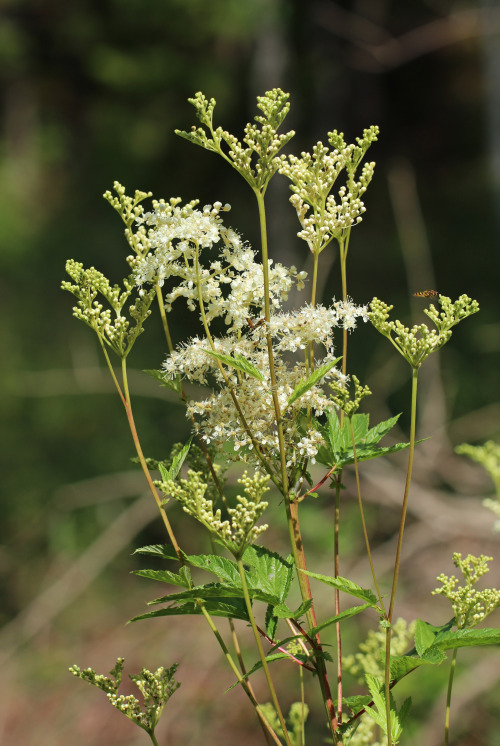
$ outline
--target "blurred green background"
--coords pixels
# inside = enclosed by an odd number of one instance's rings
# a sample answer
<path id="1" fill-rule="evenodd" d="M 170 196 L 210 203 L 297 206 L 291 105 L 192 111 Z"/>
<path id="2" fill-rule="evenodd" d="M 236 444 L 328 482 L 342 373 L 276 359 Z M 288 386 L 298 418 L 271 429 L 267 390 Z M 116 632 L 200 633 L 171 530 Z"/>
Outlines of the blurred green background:
<path id="1" fill-rule="evenodd" d="M 162 742 L 189 744 L 255 743 L 255 721 L 239 691 L 222 694 L 232 680 L 200 619 L 124 625 L 159 589 L 128 574 L 142 565 L 131 553 L 137 545 L 165 540 L 136 468 L 125 418 L 91 332 L 71 317 L 72 297 L 60 291 L 66 257 L 94 266 L 118 281 L 124 273 L 125 246 L 120 220 L 100 196 L 117 179 L 129 189 L 152 190 L 155 196 L 232 203 L 229 223 L 258 247 L 255 204 L 245 183 L 221 161 L 173 135 L 174 128 L 187 129 L 196 121 L 187 98 L 199 90 L 217 99 L 216 121 L 237 135 L 255 114 L 255 96 L 278 85 L 292 94 L 288 126 L 298 131 L 290 149 L 298 154 L 336 128 L 351 141 L 372 123 L 381 126 L 381 137 L 368 154 L 378 165 L 365 200 L 367 215 L 352 235 L 349 292 L 361 304 L 376 296 L 394 304 L 398 317 L 414 322 L 424 320 L 412 293 L 430 286 L 454 298 L 464 292 L 479 300 L 481 313 L 459 327 L 448 347 L 422 371 L 419 436 L 431 436 L 418 453 L 398 612 L 411 620 L 419 615 L 439 624 L 450 616 L 444 602 L 429 598 L 439 571 L 450 571 L 451 551 L 499 554 L 490 516 L 481 506 L 480 497 L 492 492 L 487 477 L 452 453 L 455 443 L 499 438 L 500 264 L 500 10 L 495 3 L 442 0 L 309 0 L 162 0 L 4 1 L 0 9 L 0 331 L 2 347 L 1 424 L 1 654 L 0 741 L 12 744 L 98 746 L 144 744 L 148 738 L 108 706 L 103 695 L 72 679 L 66 668 L 73 663 L 108 671 L 119 654 L 125 656 L 127 673 L 180 660 L 179 677 L 183 684 L 164 716 Z M 166 348 L 154 319 L 136 347 L 131 380 L 145 453 L 160 458 L 189 432 L 181 407 L 140 371 L 161 365 Z M 462 746 L 500 742 L 498 650 L 487 656 L 467 656 L 473 675 L 457 683 L 456 732 Z M 375 420 L 408 408 L 408 371 L 370 327 L 352 336 L 349 367 L 376 390 L 366 407 Z M 387 464 L 366 467 L 363 480 L 380 571 L 390 571 L 404 459 Z M 272 256 L 307 269 L 308 263 L 284 179 L 277 178 L 268 192 Z M 445 670 L 441 668 L 435 683 L 423 677 L 415 700 L 414 743 L 440 744 Z M 310 569 L 328 572 L 332 511 L 328 493 L 303 511 Z M 346 491 L 342 573 L 360 582 L 368 579 L 351 478 Z M 341 288 L 334 251 L 322 265 L 323 299 L 326 304 Z M 192 523 L 175 514 L 187 551 L 206 547 Z M 275 548 L 287 552 L 280 507 L 275 506 L 276 525 L 269 538 Z M 177 340 L 194 331 L 193 319 L 182 315 L 173 325 Z M 312 714 L 312 744 L 323 738 L 322 711 Z M 464 710 L 478 719 L 474 727 L 459 715 Z"/>

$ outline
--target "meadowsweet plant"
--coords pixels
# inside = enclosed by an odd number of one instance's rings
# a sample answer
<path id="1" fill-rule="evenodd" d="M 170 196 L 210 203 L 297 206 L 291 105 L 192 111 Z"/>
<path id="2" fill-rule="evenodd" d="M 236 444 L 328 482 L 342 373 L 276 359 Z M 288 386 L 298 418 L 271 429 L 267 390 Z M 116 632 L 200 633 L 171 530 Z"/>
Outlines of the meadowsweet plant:
<path id="1" fill-rule="evenodd" d="M 500 630 L 482 630 L 473 638 L 463 635 L 498 604 L 497 592 L 473 594 L 471 586 L 483 571 L 487 558 L 456 560 L 467 579 L 467 602 L 455 589 L 455 580 L 441 576 L 442 591 L 452 602 L 455 618 L 439 627 L 419 619 L 410 626 L 393 618 L 414 452 L 418 371 L 427 358 L 450 340 L 452 327 L 479 310 L 476 302 L 463 294 L 456 302 L 443 295 L 425 311 L 434 327 L 421 324 L 412 328 L 388 319 L 392 307 L 374 297 L 370 304 L 355 302 L 347 292 L 347 264 L 352 232 L 366 214 L 365 196 L 376 166 L 364 158 L 378 136 L 378 127 L 370 127 L 351 145 L 335 130 L 300 156 L 282 152 L 295 133 L 279 131 L 289 110 L 288 94 L 276 88 L 257 98 L 258 116 L 244 128 L 242 140 L 214 123 L 215 101 L 198 92 L 191 100 L 200 124 L 179 136 L 223 159 L 248 183 L 260 228 L 260 246 L 252 248 L 229 222 L 230 206 L 217 201 L 202 207 L 196 199 L 184 204 L 176 197 L 149 201 L 152 195 L 139 190 L 130 196 L 119 182 L 103 196 L 124 222 L 128 271 L 121 285 L 112 285 L 100 271 L 70 259 L 66 266 L 70 279 L 62 285 L 76 297 L 75 316 L 94 330 L 123 405 L 139 462 L 166 531 L 166 543 L 136 549 L 144 557 L 164 560 L 164 569 L 142 569 L 137 575 L 165 584 L 165 593 L 150 602 L 152 609 L 131 621 L 195 614 L 209 626 L 226 662 L 255 712 L 264 743 L 305 746 L 310 702 L 319 697 L 324 707 L 324 741 L 336 744 L 386 744 L 393 746 L 403 739 L 412 699 L 398 703 L 394 690 L 401 679 L 418 668 L 442 663 L 448 650 L 471 644 L 500 643 Z M 126 363 L 151 313 L 160 314 L 167 348 L 157 352 L 158 368 L 147 372 L 182 400 L 192 437 L 158 459 L 143 453 L 135 419 Z M 389 341 L 412 368 L 410 441 L 380 446 L 399 416 L 371 425 L 361 408 L 370 391 L 347 366 L 347 347 L 359 324 L 369 323 Z M 401 518 L 391 584 L 378 577 L 370 546 L 370 527 L 365 517 L 359 475 L 362 462 L 403 450 L 408 452 L 407 479 L 401 490 Z M 144 697 L 143 708 L 135 697 L 117 696 L 124 662 L 120 658 L 110 678 L 74 666 L 71 672 L 104 690 L 113 704 L 157 742 L 154 731 L 161 711 L 177 687 L 173 679 L 176 664 L 132 677 Z M 270 179 L 284 176 L 290 183 L 290 201 L 298 217 L 298 234 L 313 257 L 312 278 L 299 268 L 278 262 L 268 247 L 265 196 Z M 369 589 L 340 573 L 341 492 L 347 480 L 353 480 L 358 497 L 360 524 L 374 581 Z M 308 568 L 301 526 L 301 506 L 327 488 L 333 504 L 331 574 L 325 575 Z M 166 510 L 173 502 L 206 529 L 208 541 L 196 555 L 184 551 Z M 342 296 L 321 302 L 316 293 L 322 253 L 338 250 Z M 289 536 L 290 554 L 282 556 L 266 543 L 265 512 L 270 503 L 282 506 L 282 523 Z M 362 652 L 343 656 L 343 627 L 359 613 L 373 626 Z M 285 710 L 272 673 L 282 664 L 298 670 L 297 700 Z M 175 339 L 169 321 L 171 314 L 194 314 L 199 331 L 188 339 Z M 238 637 L 249 625 L 256 653 L 249 667 L 243 659 Z M 317 616 L 315 593 L 326 587 L 331 594 L 331 612 L 325 618 Z M 265 702 L 257 698 L 252 680 L 263 675 L 269 694 Z M 345 670 L 361 678 L 361 690 L 344 691 Z M 325 648 L 321 636 L 328 627 L 334 628 L 336 647 Z M 227 489 L 228 466 L 237 473 L 238 495 Z M 302 305 L 292 309 L 287 299 L 292 290 L 303 293 Z M 205 582 L 194 581 L 192 568 L 206 572 Z M 186 381 L 205 393 L 188 396 Z M 323 474 L 317 482 L 310 473 L 313 464 Z"/>

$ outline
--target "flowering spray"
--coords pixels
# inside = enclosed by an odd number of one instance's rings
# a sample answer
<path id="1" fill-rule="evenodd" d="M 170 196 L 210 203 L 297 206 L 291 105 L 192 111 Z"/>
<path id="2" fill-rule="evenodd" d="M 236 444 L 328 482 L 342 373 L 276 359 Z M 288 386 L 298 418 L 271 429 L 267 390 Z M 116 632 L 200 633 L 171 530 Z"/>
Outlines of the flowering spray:
<path id="1" fill-rule="evenodd" d="M 435 328 L 422 324 L 411 329 L 388 318 L 391 307 L 375 298 L 368 307 L 354 304 L 347 292 L 347 260 L 352 230 L 365 214 L 363 198 L 373 176 L 375 163 L 363 161 L 379 131 L 372 126 L 352 145 L 339 132 L 328 132 L 328 144 L 319 143 L 299 156 L 281 154 L 295 133 L 278 132 L 289 110 L 288 94 L 276 88 L 257 98 L 259 113 L 245 128 L 242 141 L 213 123 L 215 101 L 199 93 L 191 100 L 201 125 L 178 135 L 226 160 L 246 181 L 255 197 L 260 226 L 260 250 L 258 254 L 225 221 L 231 206 L 217 203 L 200 208 L 196 199 L 182 206 L 180 198 L 154 201 L 147 212 L 142 204 L 153 195 L 138 191 L 131 197 L 118 182 L 104 196 L 125 223 L 129 271 L 121 286 L 113 285 L 97 270 L 70 259 L 65 267 L 71 279 L 62 286 L 78 299 L 73 313 L 95 331 L 128 420 L 138 459 L 168 535 L 168 544 L 143 547 L 136 552 L 166 560 L 170 569 L 137 572 L 176 588 L 151 602 L 157 608 L 134 619 L 191 614 L 203 616 L 255 712 L 266 744 L 305 745 L 306 697 L 321 696 L 329 731 L 324 738 L 335 744 L 375 743 L 375 727 L 389 746 L 399 743 L 411 704 L 408 698 L 399 708 L 391 692 L 400 679 L 421 666 L 441 664 L 447 650 L 473 644 L 500 643 L 500 631 L 471 631 L 479 615 L 456 611 L 468 602 L 455 594 L 453 580 L 441 576 L 442 590 L 454 604 L 455 619 L 439 628 L 420 621 L 409 628 L 393 616 L 414 450 L 418 371 L 425 359 L 449 340 L 453 326 L 478 310 L 478 303 L 463 295 L 455 303 L 443 295 L 425 311 Z M 184 403 L 192 432 L 189 442 L 177 445 L 162 462 L 145 457 L 136 428 L 127 373 L 128 356 L 155 306 L 162 320 L 168 353 L 159 371 L 148 371 L 159 383 L 172 389 Z M 396 423 L 397 416 L 369 428 L 368 416 L 357 411 L 370 390 L 346 369 L 348 337 L 360 321 L 369 322 L 391 342 L 412 368 L 410 441 L 385 447 L 378 444 Z M 358 464 L 404 449 L 408 451 L 407 479 L 402 498 L 401 519 L 389 602 L 385 601 L 372 557 L 360 486 Z M 292 310 L 285 305 L 291 290 L 304 291 L 307 274 L 275 261 L 268 251 L 265 194 L 270 181 L 278 173 L 288 178 L 303 240 L 314 258 L 310 294 L 301 307 Z M 71 672 L 106 691 L 110 702 L 158 742 L 154 731 L 162 709 L 178 686 L 174 679 L 176 665 L 131 677 L 143 695 L 144 711 L 135 697 L 117 696 L 124 662 L 119 658 L 110 678 L 73 666 Z M 339 529 L 343 469 L 354 464 L 361 524 L 373 578 L 373 590 L 339 575 Z M 333 488 L 335 508 L 332 574 L 327 576 L 307 570 L 299 507 L 326 483 Z M 346 667 L 364 673 L 365 694 L 348 697 L 343 694 L 342 624 L 359 613 L 371 614 L 380 631 L 372 633 L 383 657 L 370 667 L 367 654 L 346 657 Z M 164 508 L 173 499 L 209 532 L 213 554 L 186 555 Z M 270 501 L 282 502 L 292 555 L 285 558 L 260 543 L 267 524 L 260 522 Z M 316 296 L 322 252 L 339 249 L 342 297 L 324 306 Z M 300 699 L 285 715 L 270 669 L 285 660 L 300 672 Z M 200 318 L 199 334 L 174 344 L 168 318 L 180 305 Z M 310 579 L 334 589 L 333 613 L 325 620 L 317 617 Z M 250 670 L 245 667 L 236 638 L 240 622 L 252 628 L 257 660 Z M 225 472 L 230 462 L 240 468 L 241 493 L 232 502 L 227 498 Z M 322 645 L 320 632 L 331 625 L 337 630 L 335 663 Z M 250 681 L 259 672 L 265 676 L 271 702 L 259 703 Z M 185 381 L 207 388 L 206 398 L 192 400 L 185 390 Z M 194 583 L 190 567 L 205 569 L 213 579 L 205 584 Z M 294 582 L 299 584 L 301 603 L 290 608 L 288 599 Z M 311 464 L 321 465 L 324 474 L 316 485 L 310 473 Z M 225 642 L 219 619 L 228 619 L 232 643 Z M 488 612 L 500 602 L 497 591 L 487 598 Z M 340 611 L 340 593 L 349 596 L 354 603 Z M 336 691 L 331 688 L 333 662 Z M 115 371 L 112 355 L 121 362 Z"/>

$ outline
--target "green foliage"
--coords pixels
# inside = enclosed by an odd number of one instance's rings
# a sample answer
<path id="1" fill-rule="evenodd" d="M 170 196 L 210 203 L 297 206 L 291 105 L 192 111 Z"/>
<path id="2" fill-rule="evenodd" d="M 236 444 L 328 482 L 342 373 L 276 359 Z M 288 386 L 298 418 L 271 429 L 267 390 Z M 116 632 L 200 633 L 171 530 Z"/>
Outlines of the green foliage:
<path id="1" fill-rule="evenodd" d="M 233 357 L 207 349 L 205 352 L 218 360 L 228 366 L 253 377 L 261 381 L 265 380 L 262 373 L 253 365 L 241 355 L 236 355 Z"/>
<path id="2" fill-rule="evenodd" d="M 287 403 L 287 408 L 296 401 L 320 381 L 321 381 L 328 371 L 329 372 L 337 363 L 341 358 L 339 357 L 318 368 L 305 380 L 300 382 L 295 388 Z"/>
<path id="3" fill-rule="evenodd" d="M 390 698 L 390 723 L 391 727 L 390 734 L 387 732 L 386 709 L 386 701 L 382 681 L 367 673 L 366 678 L 367 684 L 374 703 L 374 707 L 366 707 L 365 711 L 377 724 L 385 734 L 390 736 L 391 743 L 397 744 L 401 736 L 411 708 L 411 698 L 406 699 L 398 711 L 395 701 L 391 693 Z"/>
<path id="4" fill-rule="evenodd" d="M 316 458 L 318 462 L 328 466 L 336 465 L 340 469 L 356 461 L 360 462 L 394 453 L 409 447 L 409 443 L 399 443 L 391 446 L 383 447 L 378 446 L 379 441 L 394 427 L 400 415 L 391 418 L 369 429 L 369 414 L 355 414 L 349 419 L 353 427 L 356 458 L 354 452 L 351 431 L 348 419 L 342 426 L 335 411 L 329 410 L 326 415 L 327 421 L 325 425 L 316 423 L 318 429 L 324 437 L 323 445 L 319 450 Z"/>
<path id="5" fill-rule="evenodd" d="M 376 596 L 371 590 L 362 588 L 354 582 L 340 576 L 332 577 L 323 575 L 305 570 L 300 570 L 304 574 L 330 586 L 346 593 L 354 597 L 359 598 L 367 603 L 370 607 L 378 609 L 378 602 Z"/>

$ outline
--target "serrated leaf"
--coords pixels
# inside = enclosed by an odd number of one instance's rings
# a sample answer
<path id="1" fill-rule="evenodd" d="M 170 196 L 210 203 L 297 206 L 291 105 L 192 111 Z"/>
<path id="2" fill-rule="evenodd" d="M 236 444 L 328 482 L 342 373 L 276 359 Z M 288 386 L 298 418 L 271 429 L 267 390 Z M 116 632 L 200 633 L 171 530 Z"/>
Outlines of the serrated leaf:
<path id="1" fill-rule="evenodd" d="M 192 555 L 186 556 L 186 560 L 191 566 L 205 570 L 231 585 L 241 587 L 241 579 L 237 565 L 234 561 L 218 555 L 201 555 Z"/>
<path id="2" fill-rule="evenodd" d="M 190 449 L 192 441 L 192 436 L 177 455 L 175 456 L 169 469 L 167 470 L 163 464 L 159 462 L 158 466 L 163 482 L 174 481 L 180 471 Z"/>
<path id="3" fill-rule="evenodd" d="M 148 569 L 134 571 L 135 575 L 162 582 L 169 583 L 173 585 L 189 588 L 189 583 L 186 577 L 183 577 L 179 574 L 168 571 Z"/>
<path id="4" fill-rule="evenodd" d="M 194 587 L 182 592 L 170 594 L 153 600 L 147 603 L 150 605 L 164 603 L 174 600 L 193 598 L 207 599 L 218 596 L 223 597 L 231 597 L 244 598 L 242 586 L 219 583 L 211 583 L 203 585 Z M 258 588 L 249 587 L 248 592 L 252 600 L 259 600 L 268 603 L 273 603 L 276 598 Z"/>
<path id="5" fill-rule="evenodd" d="M 391 680 L 398 681 L 412 671 L 417 668 L 423 665 L 429 665 L 442 662 L 445 658 L 444 654 L 440 661 L 434 661 L 412 656 L 402 656 L 391 657 L 390 672 Z"/>
<path id="6" fill-rule="evenodd" d="M 399 414 L 386 420 L 379 423 L 372 428 L 369 429 L 367 433 L 365 442 L 368 444 L 378 443 L 394 426 L 400 418 L 401 414 Z"/>
<path id="7" fill-rule="evenodd" d="M 314 371 L 308 378 L 300 382 L 295 388 L 287 403 L 286 407 L 288 407 L 292 404 L 311 388 L 319 382 L 326 374 L 342 357 L 338 357 L 337 359 L 330 361 Z"/>
<path id="8" fill-rule="evenodd" d="M 464 647 L 475 646 L 496 645 L 500 644 L 500 629 L 496 628 L 485 628 L 481 629 L 460 629 L 437 635 L 434 644 L 442 650 L 447 650 Z"/>
<path id="9" fill-rule="evenodd" d="M 211 583 L 200 586 L 196 586 L 188 589 L 182 592 L 168 594 L 148 602 L 148 605 L 155 605 L 174 601 L 192 599 L 200 599 L 205 600 L 211 598 L 221 597 L 230 598 L 243 598 L 243 590 L 219 583 Z"/>
<path id="10" fill-rule="evenodd" d="M 237 354 L 233 357 L 210 350 L 206 349 L 204 351 L 226 365 L 245 373 L 255 378 L 260 381 L 264 381 L 264 376 L 256 367 L 240 354 Z"/>
<path id="11" fill-rule="evenodd" d="M 444 625 L 436 626 L 417 618 L 414 638 L 415 640 L 415 649 L 419 656 L 423 656 L 426 651 L 434 645 L 437 636 L 449 632 L 455 624 L 455 618 L 453 617 Z"/>
<path id="12" fill-rule="evenodd" d="M 292 610 L 284 603 L 277 604 L 273 608 L 273 615 L 280 619 L 284 618 L 293 619 L 298 619 L 310 609 L 312 605 L 312 600 L 308 599 L 299 606 L 296 610 Z"/>
<path id="13" fill-rule="evenodd" d="M 356 449 L 356 460 L 360 462 L 398 452 L 409 447 L 409 443 L 400 443 L 384 447 L 380 447 L 376 445 L 390 430 L 397 421 L 400 414 L 380 423 L 368 430 L 369 414 L 355 414 L 352 418 L 352 424 Z M 327 412 L 327 422 L 325 426 L 318 425 L 325 441 L 325 446 L 319 449 L 316 459 L 319 463 L 329 466 L 336 464 L 340 468 L 354 463 L 354 454 L 350 429 L 346 421 L 341 429 L 339 420 L 335 411 L 331 410 Z"/>
<path id="14" fill-rule="evenodd" d="M 244 621 L 249 621 L 244 601 L 240 599 L 217 599 L 211 598 L 203 605 L 210 615 L 222 617 L 240 619 Z M 129 623 L 145 619 L 166 616 L 201 615 L 202 611 L 200 605 L 193 601 L 189 601 L 183 604 L 176 605 L 143 614 L 132 618 Z"/>
<path id="15" fill-rule="evenodd" d="M 177 554 L 171 545 L 163 544 L 156 544 L 154 545 L 148 545 L 136 549 L 132 554 L 143 554 L 151 556 L 159 557 L 163 559 L 169 559 L 179 561 Z M 181 552 L 182 556 L 186 559 L 188 557 Z"/>
<path id="16" fill-rule="evenodd" d="M 300 569 L 301 572 L 330 586 L 349 594 L 350 595 L 361 599 L 367 603 L 367 607 L 377 608 L 378 601 L 375 595 L 371 590 L 362 588 L 354 582 L 340 576 L 333 577 L 311 572 L 306 570 Z"/>
<path id="17" fill-rule="evenodd" d="M 370 695 L 355 695 L 350 697 L 344 698 L 342 700 L 345 705 L 354 713 L 356 713 L 370 703 L 372 699 Z"/>
<path id="18" fill-rule="evenodd" d="M 252 545 L 244 552 L 243 563 L 251 566 L 247 574 L 247 581 L 253 589 L 259 589 L 275 598 L 275 604 L 284 602 L 287 598 L 294 571 L 294 566 L 290 557 L 286 559 L 262 546 Z"/>
<path id="19" fill-rule="evenodd" d="M 312 636 L 316 635 L 319 631 L 331 625 L 349 618 L 363 611 L 368 608 L 372 608 L 373 604 L 370 602 L 350 608 L 332 617 L 309 630 L 308 635 Z"/>

